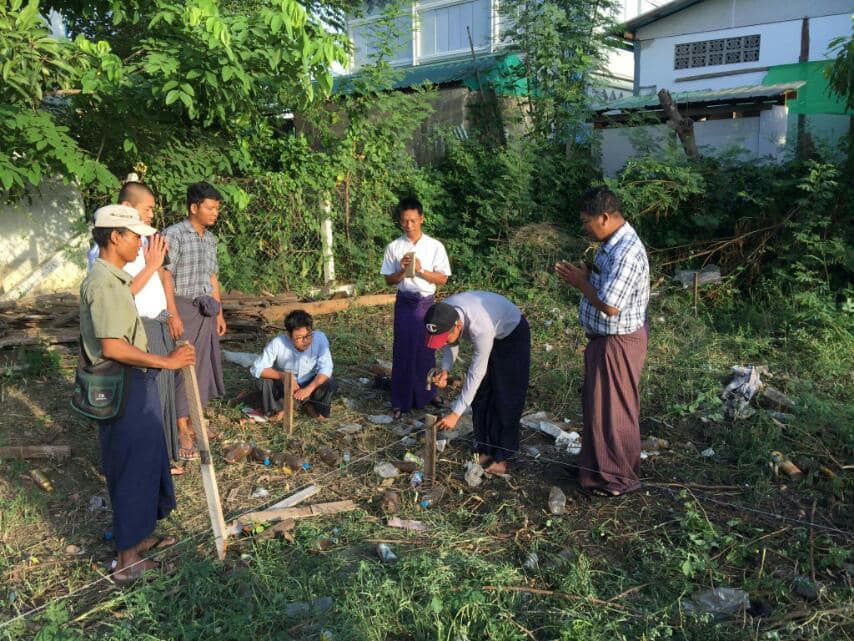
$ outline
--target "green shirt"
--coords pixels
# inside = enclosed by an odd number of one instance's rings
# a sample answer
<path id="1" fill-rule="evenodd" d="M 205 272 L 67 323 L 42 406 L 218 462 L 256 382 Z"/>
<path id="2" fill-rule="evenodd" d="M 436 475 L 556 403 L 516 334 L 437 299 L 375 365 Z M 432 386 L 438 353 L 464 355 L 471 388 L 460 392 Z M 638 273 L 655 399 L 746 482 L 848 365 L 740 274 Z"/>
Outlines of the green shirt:
<path id="1" fill-rule="evenodd" d="M 87 357 L 95 364 L 105 360 L 102 353 L 100 339 L 107 338 L 121 339 L 147 353 L 147 338 L 136 308 L 130 288 L 132 276 L 125 271 L 99 258 L 94 263 L 92 268 L 80 287 L 80 329 L 83 346 Z"/>

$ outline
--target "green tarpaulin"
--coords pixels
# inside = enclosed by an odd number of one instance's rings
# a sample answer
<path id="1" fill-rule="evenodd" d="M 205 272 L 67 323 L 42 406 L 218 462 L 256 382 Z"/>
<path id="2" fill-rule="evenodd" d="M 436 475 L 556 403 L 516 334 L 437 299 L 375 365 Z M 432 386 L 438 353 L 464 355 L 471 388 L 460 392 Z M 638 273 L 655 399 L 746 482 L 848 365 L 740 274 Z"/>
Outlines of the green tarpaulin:
<path id="1" fill-rule="evenodd" d="M 811 115 L 818 114 L 854 115 L 854 112 L 846 111 L 844 100 L 829 91 L 829 87 L 825 75 L 825 68 L 832 63 L 828 61 L 815 61 L 810 62 L 771 66 L 761 84 L 768 85 L 804 80 L 806 84 L 797 90 L 797 98 L 787 101 L 787 105 L 791 113 Z"/>

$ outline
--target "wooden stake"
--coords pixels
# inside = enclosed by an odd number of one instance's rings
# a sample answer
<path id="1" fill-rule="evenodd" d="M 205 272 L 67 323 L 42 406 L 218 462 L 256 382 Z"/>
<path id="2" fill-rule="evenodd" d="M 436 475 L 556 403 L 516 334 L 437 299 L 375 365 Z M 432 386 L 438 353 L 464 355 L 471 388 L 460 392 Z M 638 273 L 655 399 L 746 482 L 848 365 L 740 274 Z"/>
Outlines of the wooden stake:
<path id="1" fill-rule="evenodd" d="M 424 453 L 424 467 L 422 485 L 423 490 L 428 490 L 432 489 L 436 473 L 436 429 L 435 424 L 437 420 L 437 416 L 430 414 L 425 414 L 424 419 L 425 438 Z"/>
<path id="2" fill-rule="evenodd" d="M 210 452 L 207 431 L 207 423 L 204 417 L 196 373 L 194 365 L 189 365 L 182 368 L 191 421 L 195 433 L 196 447 L 199 451 L 203 484 L 216 545 L 218 558 L 224 560 L 227 548 L 227 535 L 218 488 L 215 472 Z M 187 341 L 178 341 L 178 345 L 187 344 Z"/>
<path id="3" fill-rule="evenodd" d="M 284 391 L 283 403 L 284 403 L 283 421 L 288 435 L 292 435 L 293 433 L 294 385 L 294 374 L 289 372 L 283 381 Z"/>
<path id="4" fill-rule="evenodd" d="M 693 302 L 694 312 L 696 316 L 698 312 L 699 285 L 699 271 L 695 271 L 693 275 Z"/>

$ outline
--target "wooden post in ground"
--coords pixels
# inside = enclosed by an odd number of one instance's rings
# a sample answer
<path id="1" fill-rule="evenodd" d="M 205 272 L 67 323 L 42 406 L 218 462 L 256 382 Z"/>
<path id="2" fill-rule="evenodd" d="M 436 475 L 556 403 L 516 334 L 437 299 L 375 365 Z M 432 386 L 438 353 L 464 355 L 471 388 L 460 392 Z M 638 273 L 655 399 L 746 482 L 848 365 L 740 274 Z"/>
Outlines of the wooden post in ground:
<path id="1" fill-rule="evenodd" d="M 424 419 L 425 438 L 424 453 L 424 466 L 422 487 L 425 491 L 432 489 L 436 474 L 436 439 L 437 433 L 435 425 L 437 417 L 431 414 L 425 414 Z"/>
<path id="2" fill-rule="evenodd" d="M 693 310 L 695 315 L 699 314 L 698 313 L 699 285 L 699 271 L 695 271 L 693 275 Z"/>
<path id="3" fill-rule="evenodd" d="M 201 471 L 211 524 L 214 535 L 218 558 L 224 560 L 227 547 L 227 535 L 214 467 L 212 461 L 207 433 L 207 423 L 205 419 L 194 365 L 189 365 L 182 368 L 191 422 L 194 428 L 196 445 L 200 455 Z M 188 343 L 185 341 L 178 341 L 178 345 Z"/>
<path id="4" fill-rule="evenodd" d="M 284 388 L 283 397 L 283 420 L 288 435 L 293 435 L 293 429 L 294 391 L 294 374 L 288 371 L 282 383 Z"/>

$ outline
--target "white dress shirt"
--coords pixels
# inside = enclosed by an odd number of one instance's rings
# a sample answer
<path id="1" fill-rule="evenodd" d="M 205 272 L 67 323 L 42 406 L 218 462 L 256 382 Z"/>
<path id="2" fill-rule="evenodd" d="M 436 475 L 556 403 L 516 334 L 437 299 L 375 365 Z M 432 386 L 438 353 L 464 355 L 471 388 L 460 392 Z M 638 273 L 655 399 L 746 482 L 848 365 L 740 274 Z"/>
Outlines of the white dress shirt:
<path id="1" fill-rule="evenodd" d="M 381 275 L 392 275 L 401 270 L 401 261 L 407 253 L 414 251 L 423 271 L 434 272 L 439 272 L 447 276 L 451 275 L 449 260 L 445 248 L 441 242 L 423 233 L 415 244 L 404 234 L 387 245 L 381 269 Z M 436 285 L 416 275 L 414 278 L 404 278 L 396 285 L 399 291 L 415 293 L 423 297 L 433 295 L 436 290 Z"/>
<path id="2" fill-rule="evenodd" d="M 311 382 L 318 373 L 331 377 L 333 372 L 333 363 L 331 355 L 329 342 L 324 333 L 314 329 L 312 341 L 308 348 L 304 351 L 297 350 L 287 334 L 280 335 L 270 341 L 251 367 L 250 372 L 254 377 L 259 378 L 264 369 L 272 368 L 278 371 L 289 371 L 293 373 L 298 383 L 302 387 Z"/>
<path id="3" fill-rule="evenodd" d="M 451 403 L 451 411 L 460 416 L 473 401 L 486 372 L 494 341 L 505 338 L 514 331 L 519 324 L 522 316 L 521 310 L 508 299 L 496 293 L 483 291 L 470 291 L 449 296 L 444 302 L 456 309 L 463 324 L 461 336 L 473 343 L 474 351 L 459 397 Z M 442 368 L 449 372 L 458 355 L 458 346 L 447 346 L 443 347 Z"/>
<path id="4" fill-rule="evenodd" d="M 164 288 L 158 274 L 154 273 L 146 282 L 142 289 L 133 297 L 140 317 L 152 319 L 157 319 L 167 306 Z M 141 246 L 135 260 L 125 265 L 124 270 L 133 277 L 139 274 L 145 266 L 144 249 L 148 242 L 148 238 L 143 238 Z M 95 261 L 99 256 L 99 248 L 96 244 L 88 252 L 88 268 L 90 271 Z"/>

